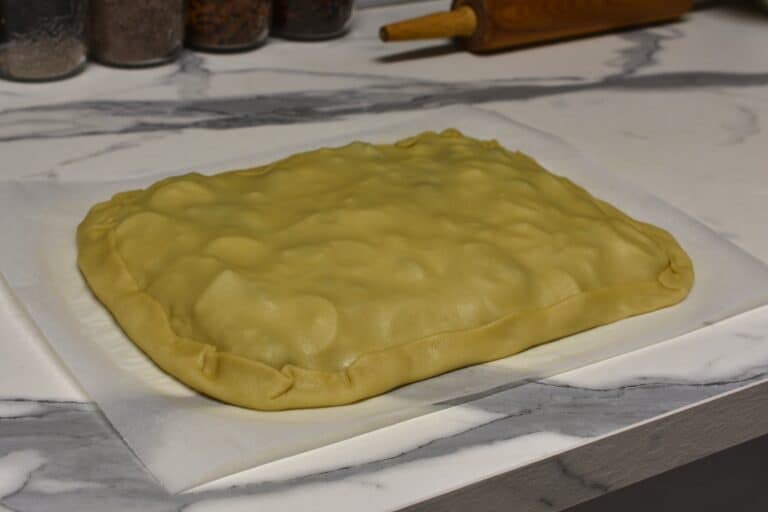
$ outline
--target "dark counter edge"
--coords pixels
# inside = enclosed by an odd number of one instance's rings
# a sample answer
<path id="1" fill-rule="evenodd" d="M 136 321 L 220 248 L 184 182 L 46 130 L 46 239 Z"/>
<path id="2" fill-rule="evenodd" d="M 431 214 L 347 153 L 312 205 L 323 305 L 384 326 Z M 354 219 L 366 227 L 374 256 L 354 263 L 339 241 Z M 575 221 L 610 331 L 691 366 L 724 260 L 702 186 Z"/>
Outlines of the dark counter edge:
<path id="1" fill-rule="evenodd" d="M 753 439 L 768 434 L 768 380 L 754 385 L 672 413 L 659 419 L 650 421 L 527 466 L 521 467 L 402 509 L 408 512 L 464 511 L 468 510 L 546 512 L 560 511 Z"/>

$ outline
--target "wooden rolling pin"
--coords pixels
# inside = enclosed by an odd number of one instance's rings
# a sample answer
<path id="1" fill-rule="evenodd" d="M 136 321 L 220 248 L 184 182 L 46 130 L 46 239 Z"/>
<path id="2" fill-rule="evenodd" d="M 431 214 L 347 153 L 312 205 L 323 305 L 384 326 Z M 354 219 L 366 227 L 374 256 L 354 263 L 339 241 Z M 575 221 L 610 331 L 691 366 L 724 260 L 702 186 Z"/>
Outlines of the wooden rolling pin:
<path id="1" fill-rule="evenodd" d="M 458 38 L 468 50 L 479 53 L 608 31 L 625 27 L 657 23 L 678 18 L 690 9 L 693 0 L 454 0 L 451 11 L 436 13 L 384 26 L 379 30 L 382 41 L 396 41 L 453 37 Z"/>

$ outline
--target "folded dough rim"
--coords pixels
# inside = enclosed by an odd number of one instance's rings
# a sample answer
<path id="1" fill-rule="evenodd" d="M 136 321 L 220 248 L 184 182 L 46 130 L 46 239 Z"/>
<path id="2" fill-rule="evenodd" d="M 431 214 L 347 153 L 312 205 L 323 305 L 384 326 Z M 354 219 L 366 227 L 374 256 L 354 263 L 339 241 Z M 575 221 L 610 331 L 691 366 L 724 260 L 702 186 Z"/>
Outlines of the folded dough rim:
<path id="1" fill-rule="evenodd" d="M 344 370 L 331 372 L 286 365 L 279 370 L 261 362 L 232 353 L 219 351 L 212 345 L 176 335 L 161 303 L 143 291 L 130 273 L 115 245 L 115 218 L 110 212 L 139 191 L 119 193 L 108 201 L 94 206 L 78 228 L 78 265 L 95 295 L 105 305 L 129 338 L 162 369 L 193 389 L 224 402 L 258 410 L 277 410 L 342 405 L 368 398 L 407 384 L 471 365 L 496 360 L 571 334 L 675 304 L 685 298 L 693 285 L 693 263 L 671 234 L 658 227 L 635 220 L 565 178 L 554 175 L 587 196 L 608 216 L 624 220 L 655 240 L 668 256 L 670 264 L 652 281 L 632 282 L 584 291 L 544 308 L 503 316 L 488 324 L 465 330 L 440 333 L 361 355 Z M 619 289 L 624 290 L 619 301 L 612 294 Z M 473 344 L 471 353 L 465 350 L 468 340 Z"/>

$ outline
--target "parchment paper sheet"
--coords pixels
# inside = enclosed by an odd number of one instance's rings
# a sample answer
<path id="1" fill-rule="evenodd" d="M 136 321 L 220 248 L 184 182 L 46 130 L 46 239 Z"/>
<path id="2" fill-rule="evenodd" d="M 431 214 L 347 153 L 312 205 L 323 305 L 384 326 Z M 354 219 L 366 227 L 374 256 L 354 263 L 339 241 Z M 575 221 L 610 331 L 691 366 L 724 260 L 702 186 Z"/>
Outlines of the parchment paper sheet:
<path id="1" fill-rule="evenodd" d="M 295 146 L 257 152 L 250 159 L 231 163 L 228 168 L 255 166 L 299 150 L 344 144 L 356 139 L 388 143 L 427 129 L 458 128 L 470 136 L 497 139 L 507 147 L 528 153 L 557 174 L 565 175 L 636 218 L 662 226 L 673 233 L 695 261 L 696 284 L 689 298 L 678 306 L 592 330 L 492 363 L 473 367 L 421 382 L 355 405 L 326 409 L 265 413 L 235 408 L 198 395 L 161 372 L 126 338 L 103 307 L 92 297 L 76 267 L 75 229 L 90 207 L 119 191 L 147 186 L 164 174 L 131 181 L 57 184 L 43 181 L 0 183 L 0 269 L 8 285 L 2 287 L 17 297 L 57 353 L 145 465 L 170 492 L 178 492 L 237 471 L 357 435 L 443 407 L 471 400 L 473 394 L 516 385 L 527 379 L 548 376 L 663 341 L 768 302 L 768 267 L 694 220 L 656 198 L 615 178 L 611 169 L 599 169 L 560 139 L 485 111 L 467 107 L 454 107 L 431 112 L 417 119 L 366 129 L 330 140 L 298 141 Z M 201 170 L 189 167 L 171 174 Z"/>

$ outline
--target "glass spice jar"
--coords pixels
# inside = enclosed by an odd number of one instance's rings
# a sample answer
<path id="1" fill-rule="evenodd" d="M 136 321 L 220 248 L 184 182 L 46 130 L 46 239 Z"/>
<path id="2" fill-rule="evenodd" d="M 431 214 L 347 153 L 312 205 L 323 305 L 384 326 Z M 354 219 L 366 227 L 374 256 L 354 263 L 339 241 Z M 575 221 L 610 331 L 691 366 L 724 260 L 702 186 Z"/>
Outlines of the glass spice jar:
<path id="1" fill-rule="evenodd" d="M 272 30 L 274 34 L 288 39 L 307 40 L 327 39 L 343 35 L 348 28 L 354 8 L 354 0 L 275 0 Z"/>
<path id="2" fill-rule="evenodd" d="M 75 74 L 84 68 L 86 61 L 86 46 L 87 0 L 0 0 L 0 76 L 10 79 L 24 81 L 44 81 L 64 78 Z"/>
<path id="3" fill-rule="evenodd" d="M 90 38 L 91 54 L 94 59 L 109 65 L 133 67 L 157 65 L 171 61 L 178 57 L 182 49 L 184 33 L 184 0 L 91 0 L 90 27 Z"/>
<path id="4" fill-rule="evenodd" d="M 234 51 L 250 49 L 260 45 L 266 40 L 269 30 L 272 11 L 272 0 L 188 0 L 186 10 L 186 44 L 197 49 L 213 51 Z"/>

